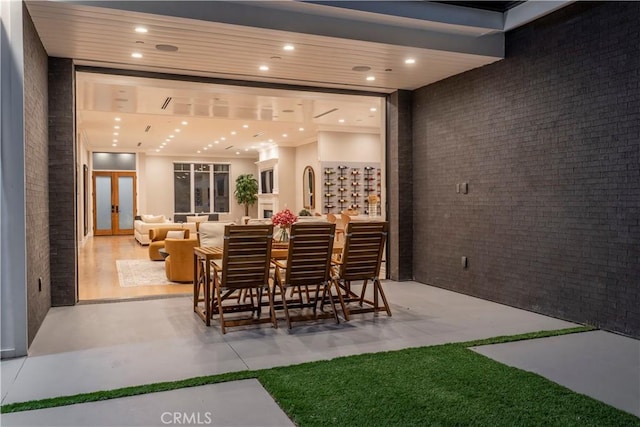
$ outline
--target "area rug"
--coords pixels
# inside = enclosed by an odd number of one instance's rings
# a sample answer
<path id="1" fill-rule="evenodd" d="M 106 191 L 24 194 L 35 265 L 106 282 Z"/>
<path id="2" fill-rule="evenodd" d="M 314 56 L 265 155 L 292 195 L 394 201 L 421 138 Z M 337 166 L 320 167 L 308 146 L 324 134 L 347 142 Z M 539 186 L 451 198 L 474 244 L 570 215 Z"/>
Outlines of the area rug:
<path id="1" fill-rule="evenodd" d="M 142 259 L 125 259 L 116 261 L 119 283 L 121 287 L 130 287 L 156 285 L 164 285 L 175 284 L 167 279 L 165 271 L 165 263 L 160 261 L 154 261 Z"/>

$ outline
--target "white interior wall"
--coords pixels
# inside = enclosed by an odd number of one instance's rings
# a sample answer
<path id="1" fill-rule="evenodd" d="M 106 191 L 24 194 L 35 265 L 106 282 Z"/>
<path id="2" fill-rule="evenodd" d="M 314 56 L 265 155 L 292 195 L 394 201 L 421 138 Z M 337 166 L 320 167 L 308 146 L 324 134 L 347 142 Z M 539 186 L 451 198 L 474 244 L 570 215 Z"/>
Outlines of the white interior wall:
<path id="1" fill-rule="evenodd" d="M 168 218 L 173 218 L 174 208 L 174 201 L 173 166 L 174 162 L 207 162 L 230 163 L 230 212 L 226 214 L 218 214 L 221 221 L 240 219 L 244 214 L 244 207 L 236 202 L 233 193 L 235 189 L 235 179 L 242 174 L 252 174 L 257 177 L 257 168 L 255 164 L 255 159 L 237 158 L 205 158 L 158 156 L 147 156 L 140 162 L 144 164 L 138 175 L 140 193 L 138 210 L 138 214 L 145 214 L 164 215 Z M 257 217 L 257 205 L 253 205 L 249 210 L 250 216 Z"/>
<path id="2" fill-rule="evenodd" d="M 89 161 L 89 153 L 86 148 L 86 142 L 83 133 L 77 134 L 77 166 L 76 170 L 78 171 L 77 186 L 77 239 L 81 246 L 83 245 L 87 237 L 91 235 L 93 230 L 92 223 L 92 202 L 91 198 L 92 188 L 92 176 Z M 87 203 L 88 228 L 87 236 L 84 235 L 85 193 L 84 188 L 84 164 L 89 168 L 86 185 L 88 186 Z"/>
<path id="3" fill-rule="evenodd" d="M 297 214 L 298 210 L 296 200 L 296 186 L 297 182 L 295 154 L 296 148 L 292 147 L 279 147 L 278 152 L 278 185 L 279 203 L 280 209 L 288 208 L 293 212 Z"/>
<path id="4" fill-rule="evenodd" d="M 378 133 L 355 133 L 324 131 L 318 132 L 318 157 L 320 162 L 335 161 L 378 162 L 382 164 L 383 156 L 383 147 L 381 135 Z"/>
<path id="5" fill-rule="evenodd" d="M 322 192 L 318 191 L 321 182 L 321 176 L 320 163 L 318 157 L 318 144 L 315 140 L 314 142 L 296 147 L 295 154 L 295 174 L 294 178 L 295 188 L 295 198 L 296 214 L 303 209 L 303 174 L 306 166 L 311 166 L 314 171 L 315 208 L 309 209 L 312 214 L 316 212 L 322 213 L 321 200 L 317 197 Z"/>

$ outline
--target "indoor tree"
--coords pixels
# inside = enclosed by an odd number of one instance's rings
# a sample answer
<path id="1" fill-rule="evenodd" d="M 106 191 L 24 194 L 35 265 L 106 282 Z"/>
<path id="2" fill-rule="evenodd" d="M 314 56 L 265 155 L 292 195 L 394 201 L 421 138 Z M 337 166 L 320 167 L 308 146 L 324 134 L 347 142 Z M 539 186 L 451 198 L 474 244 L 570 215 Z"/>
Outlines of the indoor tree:
<path id="1" fill-rule="evenodd" d="M 252 174 L 244 174 L 238 176 L 236 180 L 236 188 L 234 192 L 234 196 L 238 203 L 244 205 L 245 209 L 245 216 L 249 216 L 249 206 L 253 205 L 258 199 L 257 195 L 258 193 L 258 181 L 254 178 Z"/>

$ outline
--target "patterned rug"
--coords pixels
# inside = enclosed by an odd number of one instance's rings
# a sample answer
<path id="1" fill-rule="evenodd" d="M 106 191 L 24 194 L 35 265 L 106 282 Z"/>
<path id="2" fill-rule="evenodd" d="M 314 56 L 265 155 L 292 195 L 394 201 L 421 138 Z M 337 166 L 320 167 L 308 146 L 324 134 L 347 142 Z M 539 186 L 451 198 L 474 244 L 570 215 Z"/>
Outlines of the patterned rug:
<path id="1" fill-rule="evenodd" d="M 142 259 L 125 259 L 123 260 L 116 260 L 117 269 L 119 281 L 121 287 L 149 286 L 150 285 L 165 285 L 174 284 L 167 279 L 165 271 L 165 263 L 160 261 L 154 261 Z"/>

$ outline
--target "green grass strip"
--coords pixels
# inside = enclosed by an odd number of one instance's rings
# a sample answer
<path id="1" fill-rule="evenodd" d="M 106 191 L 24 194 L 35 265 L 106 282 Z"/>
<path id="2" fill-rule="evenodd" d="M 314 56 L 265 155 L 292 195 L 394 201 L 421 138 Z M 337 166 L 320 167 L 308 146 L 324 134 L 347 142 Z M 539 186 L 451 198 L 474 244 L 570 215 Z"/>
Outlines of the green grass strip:
<path id="1" fill-rule="evenodd" d="M 590 326 L 499 337 L 482 340 L 344 357 L 334 359 L 255 371 L 245 371 L 88 393 L 3 405 L 0 412 L 6 413 L 82 403 L 250 378 L 257 378 L 296 424 L 301 425 L 470 425 L 578 425 L 582 426 L 640 425 L 640 419 L 588 397 L 575 393 L 540 376 L 503 365 L 471 351 L 467 347 L 547 337 L 593 330 Z"/>

